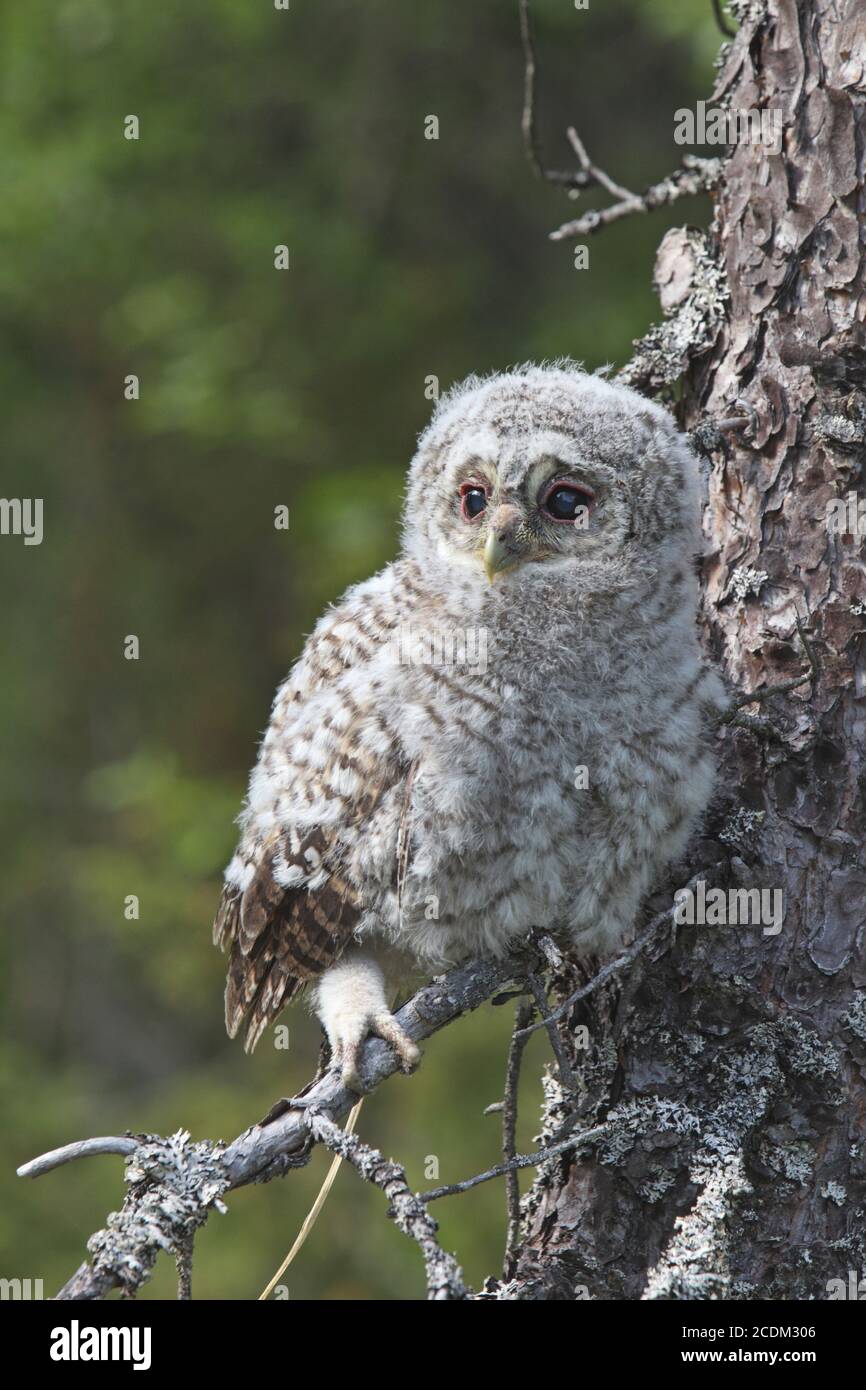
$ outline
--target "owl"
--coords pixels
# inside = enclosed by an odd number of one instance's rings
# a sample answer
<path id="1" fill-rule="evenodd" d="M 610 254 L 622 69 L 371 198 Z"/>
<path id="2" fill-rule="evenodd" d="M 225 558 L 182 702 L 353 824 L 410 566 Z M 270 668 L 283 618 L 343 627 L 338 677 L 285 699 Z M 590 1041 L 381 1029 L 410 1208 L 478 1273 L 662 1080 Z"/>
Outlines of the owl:
<path id="1" fill-rule="evenodd" d="M 245 1025 L 248 1050 L 297 993 L 308 987 L 346 1085 L 358 1090 L 358 1052 L 369 1032 L 388 1040 L 407 1071 L 420 1056 L 391 1013 L 393 984 L 477 955 L 506 953 L 541 925 L 579 953 L 605 953 L 619 946 L 660 869 L 682 850 L 710 794 L 714 775 L 707 716 L 724 702 L 722 681 L 703 661 L 697 633 L 698 472 L 686 441 L 665 409 L 568 361 L 466 379 L 440 400 L 409 468 L 400 556 L 376 576 L 354 587 L 322 617 L 275 700 L 240 819 L 241 842 L 227 869 L 213 936 L 230 953 L 225 1003 L 229 1035 Z"/>

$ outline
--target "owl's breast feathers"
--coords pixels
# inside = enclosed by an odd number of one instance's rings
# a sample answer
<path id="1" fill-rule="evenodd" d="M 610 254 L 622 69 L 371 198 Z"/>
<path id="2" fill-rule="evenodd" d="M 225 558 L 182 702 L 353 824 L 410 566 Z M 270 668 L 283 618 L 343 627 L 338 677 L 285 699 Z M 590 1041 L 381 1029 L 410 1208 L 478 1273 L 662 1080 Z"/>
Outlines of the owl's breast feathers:
<path id="1" fill-rule="evenodd" d="M 416 562 L 406 557 L 349 593 L 317 626 L 277 699 L 250 783 L 240 846 L 230 866 L 214 927 L 215 941 L 229 952 L 225 1024 L 233 1037 L 246 1021 L 246 1047 L 250 1050 L 289 1000 L 338 960 L 354 937 L 378 936 L 425 963 L 459 958 L 470 950 L 501 951 L 539 921 L 561 923 L 586 950 L 611 950 L 629 928 L 657 866 L 680 853 L 712 787 L 713 759 L 702 738 L 703 710 L 722 693 L 718 679 L 703 663 L 695 631 L 696 582 L 677 558 L 658 585 L 650 572 L 640 604 L 626 594 L 574 595 L 557 572 L 475 597 L 471 580 L 456 570 L 449 593 L 427 588 Z M 401 649 L 405 630 L 458 632 L 478 622 L 491 641 L 490 661 L 449 663 Z"/>

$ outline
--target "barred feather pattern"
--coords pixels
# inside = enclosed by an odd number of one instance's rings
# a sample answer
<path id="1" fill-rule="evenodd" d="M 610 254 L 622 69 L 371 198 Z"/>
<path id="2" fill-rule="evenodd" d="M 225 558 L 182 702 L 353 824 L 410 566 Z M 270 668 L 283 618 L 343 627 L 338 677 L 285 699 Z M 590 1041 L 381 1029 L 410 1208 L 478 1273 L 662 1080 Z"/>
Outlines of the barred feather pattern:
<path id="1" fill-rule="evenodd" d="M 721 681 L 702 659 L 696 628 L 698 593 L 693 561 L 700 546 L 697 468 L 666 410 L 569 362 L 470 379 L 442 400 L 410 467 L 401 556 L 379 574 L 352 589 L 322 617 L 275 701 L 241 818 L 241 842 L 230 864 L 214 928 L 215 941 L 229 953 L 225 1024 L 233 1037 L 244 1023 L 250 1048 L 287 1002 L 336 963 L 353 942 L 381 944 L 413 968 L 438 969 L 476 952 L 502 953 L 539 923 L 569 936 L 577 950 L 603 952 L 619 945 L 660 868 L 681 851 L 710 795 L 714 776 L 707 718 L 725 699 Z M 596 505 L 587 531 L 548 522 L 538 508 L 545 480 L 566 474 L 592 489 Z M 484 634 L 484 661 L 409 660 L 398 639 L 407 634 Z M 517 508 L 519 564 L 488 581 L 480 549 L 497 506 Z M 492 517 L 473 526 L 461 512 L 460 484 L 482 477 Z"/>

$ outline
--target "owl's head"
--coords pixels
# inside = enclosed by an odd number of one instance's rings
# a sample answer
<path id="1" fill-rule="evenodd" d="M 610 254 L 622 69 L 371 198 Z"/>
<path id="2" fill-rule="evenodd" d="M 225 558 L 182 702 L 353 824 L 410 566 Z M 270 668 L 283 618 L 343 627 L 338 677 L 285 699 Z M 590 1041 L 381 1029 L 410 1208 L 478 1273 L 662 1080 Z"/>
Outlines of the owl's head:
<path id="1" fill-rule="evenodd" d="M 541 575 L 547 582 L 560 570 L 563 580 L 625 567 L 639 557 L 651 567 L 656 553 L 674 538 L 681 558 L 698 549 L 697 468 L 687 443 L 666 410 L 631 391 L 567 362 L 540 366 L 528 365 L 485 379 L 470 377 L 443 397 L 423 435 L 410 468 L 404 523 L 404 550 L 427 568 L 473 571 L 482 583 L 508 586 Z"/>

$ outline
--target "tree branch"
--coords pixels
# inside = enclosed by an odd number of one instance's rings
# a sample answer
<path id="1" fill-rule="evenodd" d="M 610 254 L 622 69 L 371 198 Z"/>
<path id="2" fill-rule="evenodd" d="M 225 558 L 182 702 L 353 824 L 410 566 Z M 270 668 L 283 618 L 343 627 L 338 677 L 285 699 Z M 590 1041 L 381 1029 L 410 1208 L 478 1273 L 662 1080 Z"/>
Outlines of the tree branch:
<path id="1" fill-rule="evenodd" d="M 20 1166 L 17 1170 L 17 1176 L 35 1178 L 77 1158 L 94 1155 L 113 1154 L 128 1156 L 134 1152 L 138 1144 L 136 1138 L 119 1136 L 107 1136 L 74 1142 L 60 1148 L 48 1152 Z"/>
<path id="2" fill-rule="evenodd" d="M 132 1297 L 150 1276 L 160 1249 L 184 1258 L 194 1233 L 214 1209 L 224 1211 L 223 1194 L 250 1183 L 268 1181 L 308 1162 L 311 1142 L 323 1142 L 328 1122 L 335 1126 L 357 1101 L 357 1095 L 343 1086 L 338 1072 L 330 1070 L 296 1097 L 280 1100 L 260 1123 L 246 1130 L 227 1146 L 209 1141 L 192 1143 L 184 1132 L 170 1137 L 131 1135 L 83 1140 L 49 1152 L 21 1166 L 19 1176 L 37 1177 L 75 1159 L 102 1152 L 125 1155 L 128 1191 L 121 1212 L 110 1214 L 106 1227 L 88 1240 L 91 1262 L 82 1264 L 57 1296 L 59 1300 L 102 1299 L 116 1286 Z M 522 978 L 538 959 L 529 947 L 524 954 L 499 960 L 473 961 L 433 980 L 417 992 L 396 1014 L 401 1027 L 418 1043 L 482 1004 L 515 977 Z M 358 1069 L 366 1094 L 400 1069 L 399 1061 L 388 1043 L 369 1037 L 362 1050 Z M 310 1111 L 319 1118 L 311 1125 Z"/>
<path id="3" fill-rule="evenodd" d="M 517 1006 L 507 1062 L 505 1091 L 502 1109 L 502 1150 L 506 1164 L 516 1157 L 516 1140 L 519 1078 L 523 1054 L 528 1041 L 524 1031 L 532 1020 L 533 1009 L 528 1000 L 522 1000 Z M 520 1233 L 520 1189 L 516 1168 L 506 1174 L 507 1231 L 503 1267 L 503 1278 L 507 1280 L 512 1276 Z"/>
<path id="4" fill-rule="evenodd" d="M 564 1088 L 573 1091 L 576 1087 L 575 1077 L 567 1057 L 564 1044 L 557 1027 L 557 1023 L 552 1016 L 547 995 L 538 977 L 532 972 L 528 972 L 527 981 L 543 1023 L 546 1028 L 559 1069 L 559 1079 Z M 520 1032 L 519 1037 L 525 1039 L 525 1032 Z"/>
<path id="5" fill-rule="evenodd" d="M 312 1137 L 354 1167 L 361 1177 L 379 1187 L 389 1199 L 389 1215 L 402 1232 L 418 1243 L 424 1259 L 429 1299 L 435 1301 L 464 1300 L 472 1294 L 463 1283 L 462 1272 L 454 1257 L 443 1251 L 436 1238 L 437 1224 L 419 1197 L 410 1190 L 404 1169 L 392 1160 L 386 1160 L 381 1152 L 364 1143 L 357 1135 L 348 1134 L 318 1109 L 308 1109 L 305 1115 Z"/>
<path id="6" fill-rule="evenodd" d="M 722 163 L 718 158 L 708 159 L 696 156 L 686 156 L 680 167 L 658 183 L 652 185 L 639 195 L 631 195 L 620 189 L 620 200 L 606 208 L 589 210 L 581 217 L 567 222 L 549 234 L 550 240 L 557 241 L 572 237 L 589 235 L 625 217 L 636 213 L 644 214 L 674 202 L 685 196 L 692 196 L 709 190 L 717 184 L 721 176 Z M 606 177 L 598 180 L 606 187 L 616 187 Z"/>
<path id="7" fill-rule="evenodd" d="M 753 692 L 738 693 L 732 700 L 729 706 L 717 719 L 718 726 L 733 725 L 738 727 L 759 728 L 753 719 L 746 722 L 739 718 L 739 712 L 748 705 L 762 703 L 768 699 L 794 690 L 801 687 L 808 682 L 816 683 L 821 673 L 820 665 L 813 646 L 799 616 L 795 620 L 796 628 L 804 649 L 809 669 L 800 675 L 779 683 L 759 688 Z M 776 737 L 782 741 L 778 733 L 774 731 Z"/>
<path id="8" fill-rule="evenodd" d="M 524 56 L 524 98 L 521 124 L 526 155 L 537 177 L 573 189 L 588 187 L 595 179 L 584 170 L 562 171 L 548 168 L 543 161 L 537 129 L 536 114 L 537 63 L 531 17 L 528 0 L 519 0 L 520 30 Z"/>
<path id="9" fill-rule="evenodd" d="M 502 1163 L 462 1181 L 432 1189 L 420 1194 L 418 1200 L 425 1204 L 448 1196 L 457 1195 L 471 1190 L 481 1184 L 499 1177 L 514 1173 L 528 1167 L 537 1167 L 551 1158 L 602 1138 L 610 1132 L 611 1118 L 601 1124 L 572 1134 L 563 1139 L 527 1155 L 517 1155 Z"/>
<path id="10" fill-rule="evenodd" d="M 686 155 L 680 168 L 638 196 L 619 184 L 591 160 L 580 136 L 573 126 L 567 129 L 567 137 L 577 157 L 579 168 L 570 172 L 548 168 L 543 160 L 536 116 L 538 67 L 529 0 L 518 0 L 521 38 L 524 57 L 524 94 L 521 125 L 526 156 L 537 177 L 567 187 L 570 197 L 578 198 L 581 190 L 599 186 L 617 200 L 609 208 L 589 211 L 579 218 L 567 222 L 549 234 L 553 241 L 590 234 L 634 213 L 645 213 L 688 196 L 706 191 L 720 182 L 722 160 Z"/>

